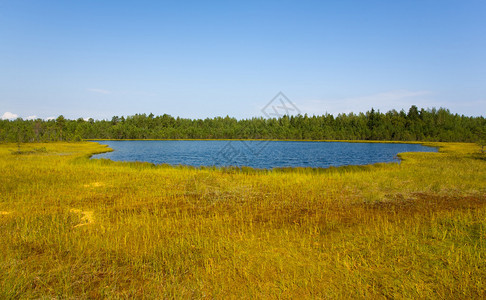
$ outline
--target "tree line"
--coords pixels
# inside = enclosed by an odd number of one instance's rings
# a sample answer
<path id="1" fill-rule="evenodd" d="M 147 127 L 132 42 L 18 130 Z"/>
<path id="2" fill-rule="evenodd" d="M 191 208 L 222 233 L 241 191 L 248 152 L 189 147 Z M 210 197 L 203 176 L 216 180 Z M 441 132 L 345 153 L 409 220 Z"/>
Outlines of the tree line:
<path id="1" fill-rule="evenodd" d="M 327 114 L 316 116 L 301 115 L 293 116 L 285 115 L 278 118 L 269 118 L 257 117 L 239 120 L 228 116 L 202 119 L 193 119 L 174 117 L 166 114 L 159 116 L 140 114 L 124 117 L 113 116 L 111 120 L 85 120 L 81 118 L 74 120 L 67 119 L 62 116 L 51 120 L 24 120 L 20 118 L 13 120 L 0 120 L 0 141 L 9 142 L 76 141 L 94 139 L 266 139 L 299 140 L 370 140 L 415 141 L 476 142 L 484 138 L 486 131 L 486 120 L 483 116 L 473 117 L 455 114 L 444 108 L 420 109 L 413 105 L 407 112 L 392 110 L 385 113 L 372 109 L 366 113 L 333 115 Z"/>

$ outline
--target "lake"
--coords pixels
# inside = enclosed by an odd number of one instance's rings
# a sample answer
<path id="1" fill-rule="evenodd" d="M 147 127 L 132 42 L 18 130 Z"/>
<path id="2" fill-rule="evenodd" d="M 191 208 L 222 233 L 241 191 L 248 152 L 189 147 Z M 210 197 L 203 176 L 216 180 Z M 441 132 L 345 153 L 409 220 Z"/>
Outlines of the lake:
<path id="1" fill-rule="evenodd" d="M 332 166 L 355 165 L 363 165 L 384 162 L 400 162 L 396 154 L 404 152 L 437 152 L 436 148 L 413 144 L 387 143 L 365 143 L 331 142 L 287 141 L 249 141 L 233 140 L 229 141 L 185 140 L 166 140 L 162 141 L 96 141 L 102 144 L 107 145 L 115 151 L 94 155 L 93 158 L 105 158 L 117 161 L 141 161 L 157 164 L 186 165 L 198 167 L 203 166 L 247 166 L 255 168 L 269 169 L 279 167 L 303 167 L 326 168 Z"/>

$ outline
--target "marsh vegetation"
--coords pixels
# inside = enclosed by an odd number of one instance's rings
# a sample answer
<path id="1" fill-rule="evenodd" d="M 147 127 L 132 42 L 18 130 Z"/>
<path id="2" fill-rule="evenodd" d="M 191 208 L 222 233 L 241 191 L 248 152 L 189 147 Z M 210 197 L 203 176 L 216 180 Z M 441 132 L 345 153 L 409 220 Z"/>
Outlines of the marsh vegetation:
<path id="1" fill-rule="evenodd" d="M 404 153 L 402 164 L 381 164 L 324 169 L 307 169 L 261 170 L 230 168 L 224 169 L 157 166 L 147 163 L 122 163 L 102 159 L 90 160 L 88 156 L 108 149 L 96 143 L 69 143 L 21 144 L 21 153 L 16 153 L 18 144 L 0 144 L 0 298 L 99 298 L 106 297 L 245 298 L 356 297 L 379 298 L 481 298 L 485 296 L 486 260 L 486 163 L 477 144 L 431 143 L 426 145 L 441 147 L 439 153 Z"/>

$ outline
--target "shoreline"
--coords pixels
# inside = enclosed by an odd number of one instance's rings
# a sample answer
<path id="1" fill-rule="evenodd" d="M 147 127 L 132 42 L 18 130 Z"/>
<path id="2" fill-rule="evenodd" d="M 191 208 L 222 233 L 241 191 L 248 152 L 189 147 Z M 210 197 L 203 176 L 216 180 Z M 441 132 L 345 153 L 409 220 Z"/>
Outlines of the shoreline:
<path id="1" fill-rule="evenodd" d="M 404 141 L 382 140 L 325 140 L 327 139 L 321 140 L 295 139 L 83 139 L 82 141 L 88 142 L 93 141 L 93 142 L 104 141 L 267 141 L 290 142 L 331 142 L 354 143 L 385 143 L 408 144 L 413 144 L 436 143 L 458 143 L 475 144 L 472 142 L 449 142 L 427 141 Z"/>

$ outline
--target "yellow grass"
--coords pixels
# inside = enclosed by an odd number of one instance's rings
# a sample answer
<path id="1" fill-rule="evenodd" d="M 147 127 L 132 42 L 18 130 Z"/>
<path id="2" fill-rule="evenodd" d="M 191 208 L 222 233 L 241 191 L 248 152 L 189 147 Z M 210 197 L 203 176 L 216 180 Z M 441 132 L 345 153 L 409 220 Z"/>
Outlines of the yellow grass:
<path id="1" fill-rule="evenodd" d="M 91 153 L 106 151 L 99 143 L 73 143 L 22 144 L 19 152 L 16 144 L 0 144 L 0 298 L 264 298 L 485 298 L 486 285 L 486 161 L 475 144 L 429 144 L 440 147 L 440 153 L 405 153 L 401 164 L 378 164 L 374 166 L 334 168 L 319 171 L 303 169 L 271 171 L 199 169 L 179 167 L 155 166 L 145 163 L 126 163 L 87 159 Z"/>

